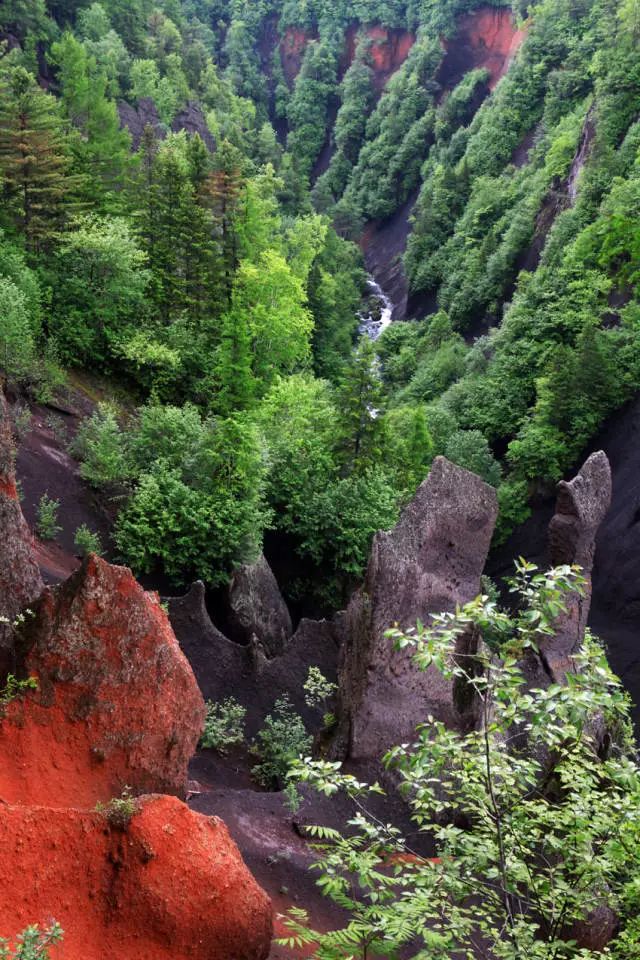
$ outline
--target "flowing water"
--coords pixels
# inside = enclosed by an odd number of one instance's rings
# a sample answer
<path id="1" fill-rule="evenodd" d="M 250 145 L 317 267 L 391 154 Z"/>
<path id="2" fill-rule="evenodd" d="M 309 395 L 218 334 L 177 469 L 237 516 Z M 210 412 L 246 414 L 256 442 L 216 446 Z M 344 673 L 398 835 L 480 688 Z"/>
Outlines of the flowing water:
<path id="1" fill-rule="evenodd" d="M 360 320 L 359 333 L 368 335 L 372 341 L 376 341 L 392 321 L 393 304 L 373 277 L 369 277 L 367 281 L 368 293 L 366 306 L 358 315 Z"/>

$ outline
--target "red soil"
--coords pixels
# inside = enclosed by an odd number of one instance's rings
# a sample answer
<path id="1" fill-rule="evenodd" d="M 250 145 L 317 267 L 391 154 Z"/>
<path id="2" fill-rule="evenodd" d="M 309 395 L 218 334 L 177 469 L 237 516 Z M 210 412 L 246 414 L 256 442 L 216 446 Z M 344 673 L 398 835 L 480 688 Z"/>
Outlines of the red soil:
<path id="1" fill-rule="evenodd" d="M 288 84 L 292 86 L 297 76 L 300 71 L 306 48 L 311 39 L 315 39 L 314 35 L 308 36 L 303 29 L 293 27 L 289 27 L 281 41 L 280 46 L 281 61 L 285 77 Z"/>
<path id="2" fill-rule="evenodd" d="M 37 693 L 10 703 L 0 727 L 0 798 L 6 802 L 54 806 L 93 806 L 97 800 L 106 801 L 129 785 L 137 792 L 161 791 L 183 793 L 189 760 L 195 749 L 204 718 L 204 704 L 189 664 L 180 649 L 166 615 L 155 595 L 145 593 L 130 572 L 92 556 L 63 587 L 45 592 L 24 632 L 28 648 L 23 669 L 40 680 Z"/>
<path id="3" fill-rule="evenodd" d="M 476 68 L 486 68 L 490 73 L 489 86 L 492 90 L 507 71 L 512 60 L 526 36 L 525 30 L 516 29 L 512 12 L 506 7 L 483 7 L 458 18 L 456 34 L 443 42 L 446 52 L 441 72 L 441 77 L 448 88 L 452 88 L 467 71 Z"/>
<path id="4" fill-rule="evenodd" d="M 383 90 L 391 77 L 403 64 L 407 58 L 415 42 L 416 38 L 414 34 L 408 31 L 375 25 L 363 29 L 357 24 L 351 24 L 347 31 L 346 42 L 345 70 L 353 62 L 359 45 L 363 40 L 369 43 L 369 61 L 374 73 L 374 82 L 376 89 L 379 93 Z"/>
<path id="5" fill-rule="evenodd" d="M 49 809 L 42 807 L 0 806 L 0 936 L 11 936 L 31 922 L 47 923 L 54 916 L 66 932 L 62 946 L 51 952 L 55 960 L 172 960 L 177 957 L 203 960 L 263 960 L 268 956 L 272 929 L 270 901 L 247 870 L 222 821 L 194 813 L 174 797 L 146 797 L 125 832 L 110 827 L 103 814 L 67 809 Z"/>

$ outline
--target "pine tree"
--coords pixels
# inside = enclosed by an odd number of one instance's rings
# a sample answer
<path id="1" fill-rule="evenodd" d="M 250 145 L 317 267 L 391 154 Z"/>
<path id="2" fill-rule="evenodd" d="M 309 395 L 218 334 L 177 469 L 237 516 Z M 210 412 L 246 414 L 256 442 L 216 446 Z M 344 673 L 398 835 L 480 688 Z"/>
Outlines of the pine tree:
<path id="1" fill-rule="evenodd" d="M 228 313 L 222 318 L 221 331 L 221 342 L 216 359 L 216 378 L 218 390 L 214 405 L 217 412 L 225 416 L 229 416 L 238 411 L 248 409 L 255 391 L 252 371 L 251 342 L 248 322 L 244 314 Z"/>
<path id="2" fill-rule="evenodd" d="M 28 251 L 34 255 L 50 246 L 59 234 L 66 214 L 73 205 L 73 197 L 79 186 L 79 179 L 70 174 L 71 159 L 68 150 L 68 143 L 56 100 L 38 87 L 33 77 L 23 68 L 17 67 L 7 80 L 0 82 L 0 173 L 4 181 L 5 208 L 11 226 L 23 233 Z"/>
<path id="3" fill-rule="evenodd" d="M 97 200 L 106 212 L 117 211 L 121 194 L 119 187 L 125 177 L 130 160 L 130 136 L 127 131 L 121 129 L 116 104 L 106 96 L 107 79 L 103 71 L 99 70 L 94 59 L 88 55 L 84 45 L 67 31 L 60 41 L 52 45 L 53 60 L 59 68 L 62 99 L 67 115 L 79 135 L 72 142 L 76 169 L 83 175 L 87 196 L 95 206 Z"/>
<path id="4" fill-rule="evenodd" d="M 233 288 L 233 279 L 238 266 L 238 247 L 235 227 L 239 210 L 239 202 L 243 184 L 242 165 L 242 157 L 237 149 L 225 140 L 220 146 L 215 157 L 214 170 L 210 178 L 208 187 L 214 217 L 221 235 L 224 282 L 224 294 L 227 306 L 231 303 Z"/>
<path id="5" fill-rule="evenodd" d="M 338 392 L 338 409 L 342 411 L 342 445 L 345 469 L 349 472 L 362 468 L 372 461 L 379 452 L 384 426 L 381 408 L 382 402 L 382 389 L 377 366 L 377 359 L 373 342 L 366 336 L 362 336 L 354 352 L 353 358 L 347 367 Z"/>

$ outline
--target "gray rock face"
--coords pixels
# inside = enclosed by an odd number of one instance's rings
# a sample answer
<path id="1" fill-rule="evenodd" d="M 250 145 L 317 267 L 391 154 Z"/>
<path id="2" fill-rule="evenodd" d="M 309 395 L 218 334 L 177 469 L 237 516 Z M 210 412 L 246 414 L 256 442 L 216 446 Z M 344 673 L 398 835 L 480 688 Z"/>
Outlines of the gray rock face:
<path id="1" fill-rule="evenodd" d="M 140 97 L 135 106 L 123 101 L 118 102 L 118 112 L 121 126 L 127 128 L 132 137 L 132 147 L 134 151 L 138 150 L 146 127 L 150 125 L 158 139 L 163 139 L 166 135 L 166 130 L 161 121 L 155 103 L 151 97 Z M 184 130 L 191 136 L 199 134 L 209 150 L 214 153 L 216 146 L 215 141 L 208 128 L 205 116 L 199 103 L 195 101 L 188 101 L 184 108 L 177 114 L 172 123 L 171 128 L 174 133 Z"/>
<path id="2" fill-rule="evenodd" d="M 206 145 L 210 152 L 214 152 L 216 148 L 216 143 L 208 127 L 201 105 L 196 101 L 188 101 L 184 108 L 176 115 L 172 124 L 172 131 L 177 132 L 184 130 L 191 136 L 198 134 Z"/>
<path id="3" fill-rule="evenodd" d="M 293 631 L 291 617 L 272 571 L 263 555 L 256 563 L 239 567 L 234 573 L 229 588 L 229 620 L 234 638 L 248 644 L 254 635 L 264 648 L 268 656 L 272 657 L 282 652 Z"/>
<path id="4" fill-rule="evenodd" d="M 340 730 L 336 750 L 354 760 L 378 760 L 389 747 L 411 737 L 416 726 L 430 714 L 454 726 L 465 725 L 464 704 L 458 703 L 454 689 L 435 669 L 420 674 L 413 665 L 409 654 L 398 653 L 383 633 L 396 622 L 406 628 L 440 611 L 449 611 L 477 596 L 498 512 L 496 491 L 480 478 L 440 457 L 392 532 L 376 534 L 363 587 L 353 596 L 343 621 L 344 645 L 340 676 Z M 477 640 L 472 635 L 460 640 L 469 647 Z"/>
<path id="5" fill-rule="evenodd" d="M 14 468 L 14 446 L 6 401 L 0 387 L 0 616 L 12 620 L 42 593 L 44 586 L 34 552 L 33 538 L 22 513 L 17 493 Z M 13 637 L 11 629 L 5 625 L 0 624 L 0 678 L 13 668 Z"/>
<path id="6" fill-rule="evenodd" d="M 247 708 L 246 726 L 248 736 L 255 736 L 279 696 L 287 693 L 296 711 L 307 721 L 311 730 L 320 723 L 320 713 L 305 706 L 303 686 L 310 665 L 318 666 L 329 680 L 335 681 L 337 677 L 339 630 L 333 622 L 303 620 L 281 655 L 270 659 L 255 635 L 248 645 L 236 644 L 219 631 L 211 621 L 205 603 L 205 587 L 198 581 L 184 597 L 169 599 L 170 620 L 181 647 L 189 660 L 204 697 L 216 702 L 232 696 Z"/>
<path id="7" fill-rule="evenodd" d="M 139 147 L 146 127 L 150 126 L 158 138 L 163 139 L 164 133 L 154 101 L 148 97 L 140 97 L 136 107 L 122 100 L 118 104 L 118 112 L 121 126 L 128 129 L 132 139 L 132 150 L 137 151 Z"/>
<path id="8" fill-rule="evenodd" d="M 555 635 L 541 641 L 540 650 L 545 668 L 552 679 L 559 681 L 571 667 L 571 656 L 581 645 L 588 620 L 591 598 L 591 575 L 593 567 L 598 529 L 610 507 L 612 491 L 611 469 L 606 455 L 601 451 L 591 455 L 574 479 L 569 482 L 559 482 L 556 510 L 549 527 L 549 553 L 552 566 L 575 563 L 581 567 L 586 581 L 583 597 L 573 593 L 567 603 L 567 613 L 559 619 Z"/>

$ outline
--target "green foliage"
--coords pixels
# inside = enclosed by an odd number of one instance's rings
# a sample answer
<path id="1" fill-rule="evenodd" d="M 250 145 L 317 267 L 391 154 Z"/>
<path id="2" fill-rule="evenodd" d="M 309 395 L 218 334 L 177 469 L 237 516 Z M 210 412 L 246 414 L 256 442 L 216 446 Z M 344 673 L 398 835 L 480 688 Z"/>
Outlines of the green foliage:
<path id="1" fill-rule="evenodd" d="M 132 819 L 139 811 L 139 802 L 133 795 L 130 787 L 125 785 L 119 797 L 114 797 L 107 803 L 98 802 L 95 808 L 96 812 L 102 814 L 111 828 L 123 832 L 127 830 Z"/>
<path id="2" fill-rule="evenodd" d="M 618 908 L 632 893 L 640 850 L 636 822 L 640 806 L 640 776 L 633 750 L 626 699 L 598 644 L 588 634 L 564 683 L 530 690 L 521 669 L 522 657 L 553 631 L 557 620 L 583 582 L 576 568 L 562 567 L 542 573 L 522 561 L 510 586 L 517 600 L 514 614 L 508 614 L 483 595 L 456 612 L 437 615 L 429 625 L 388 632 L 398 649 L 411 652 L 417 670 L 437 669 L 447 680 L 470 688 L 483 721 L 470 732 L 460 733 L 429 717 L 417 731 L 415 742 L 393 748 L 384 761 L 398 772 L 418 830 L 434 838 L 438 859 L 420 857 L 399 831 L 370 816 L 366 799 L 369 792 L 382 792 L 340 772 L 340 763 L 305 760 L 295 764 L 291 777 L 311 784 L 330 797 L 343 788 L 357 802 L 358 812 L 345 835 L 332 828 L 310 828 L 320 849 L 318 885 L 325 894 L 349 912 L 349 920 L 339 929 L 322 934 L 310 929 L 303 911 L 293 911 L 288 922 L 291 936 L 280 941 L 290 947 L 316 942 L 319 957 L 398 956 L 403 948 L 412 956 L 474 954 L 479 937 L 490 954 L 501 960 L 595 958 L 596 952 L 578 948 L 569 930 L 598 904 Z M 454 657 L 457 639 L 471 627 L 499 641 L 500 656 L 484 647 L 468 658 Z M 607 753 L 600 753 L 595 718 L 619 732 Z M 622 935 L 633 944 L 633 922 Z"/>
<path id="3" fill-rule="evenodd" d="M 36 528 L 38 536 L 43 540 L 54 540 L 62 530 L 58 523 L 58 514 L 60 506 L 60 501 L 49 498 L 47 494 L 43 494 L 38 505 L 38 514 Z"/>
<path id="4" fill-rule="evenodd" d="M 114 409 L 110 404 L 100 403 L 92 415 L 81 423 L 74 442 L 74 450 L 81 458 L 80 474 L 88 483 L 97 488 L 114 486 L 123 483 L 129 475 L 124 437 Z"/>
<path id="5" fill-rule="evenodd" d="M 132 452 L 144 455 L 142 461 L 133 462 L 134 491 L 118 518 L 115 531 L 116 545 L 137 572 L 150 572 L 159 567 L 170 577 L 177 579 L 194 574 L 212 584 L 225 583 L 233 568 L 241 563 L 254 561 L 260 550 L 263 530 L 269 517 L 263 501 L 263 464 L 257 434 L 252 425 L 242 420 L 198 420 L 198 432 L 187 450 L 183 442 L 176 448 L 167 437 L 165 454 L 147 465 L 150 449 L 134 435 Z M 143 418 L 141 430 L 151 430 L 151 423 Z M 157 408 L 155 418 L 161 416 L 164 408 Z"/>
<path id="6" fill-rule="evenodd" d="M 224 754 L 229 747 L 235 746 L 243 743 L 245 735 L 244 728 L 246 713 L 246 708 L 241 705 L 232 696 L 219 703 L 208 701 L 204 728 L 200 742 L 201 747 L 214 749 Z"/>
<path id="7" fill-rule="evenodd" d="M 90 554 L 94 554 L 98 556 L 102 556 L 104 551 L 99 534 L 91 530 L 86 524 L 83 524 L 76 529 L 74 537 L 74 544 L 80 552 L 82 556 L 86 556 Z"/>
<path id="8" fill-rule="evenodd" d="M 56 320 L 53 329 L 62 356 L 68 363 L 103 365 L 111 363 L 130 324 L 137 319 L 142 309 L 149 276 L 145 268 L 146 256 L 138 247 L 128 224 L 121 218 L 85 217 L 75 222 L 73 231 L 66 235 L 60 249 L 57 270 L 59 280 L 55 296 Z"/>
<path id="9" fill-rule="evenodd" d="M 11 702 L 20 697 L 25 695 L 29 690 L 38 690 L 38 680 L 34 677 L 30 677 L 26 679 L 18 679 L 12 674 L 8 674 L 4 685 L 0 690 L 0 717 L 3 714 L 6 708 Z"/>
<path id="10" fill-rule="evenodd" d="M 259 732 L 252 749 L 258 759 L 252 770 L 253 776 L 263 787 L 271 789 L 283 786 L 292 763 L 310 752 L 313 737 L 308 735 L 301 717 L 296 714 L 290 701 L 286 695 L 276 700 L 273 710 L 266 718 L 263 727 Z"/>
<path id="11" fill-rule="evenodd" d="M 479 430 L 467 430 L 465 431 L 458 431 L 451 436 L 445 449 L 445 454 L 452 462 L 477 474 L 493 486 L 498 486 L 501 473 L 499 465 L 493 456 L 486 440 Z"/>
<path id="12" fill-rule="evenodd" d="M 15 944 L 4 938 L 0 938 L 0 960 L 50 960 L 50 948 L 62 942 L 63 936 L 63 930 L 57 922 L 53 921 L 46 928 L 42 929 L 37 925 L 29 926 L 15 938 Z"/>

